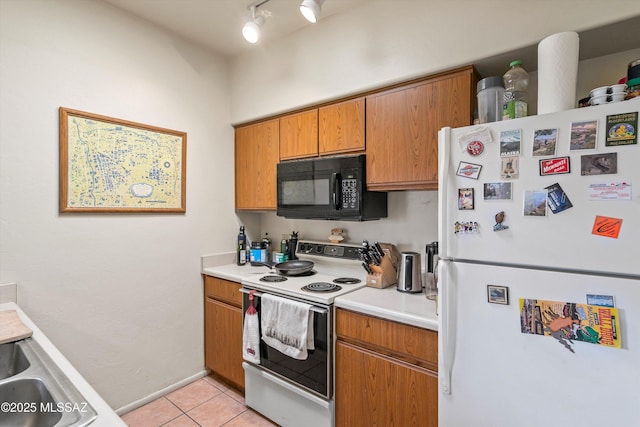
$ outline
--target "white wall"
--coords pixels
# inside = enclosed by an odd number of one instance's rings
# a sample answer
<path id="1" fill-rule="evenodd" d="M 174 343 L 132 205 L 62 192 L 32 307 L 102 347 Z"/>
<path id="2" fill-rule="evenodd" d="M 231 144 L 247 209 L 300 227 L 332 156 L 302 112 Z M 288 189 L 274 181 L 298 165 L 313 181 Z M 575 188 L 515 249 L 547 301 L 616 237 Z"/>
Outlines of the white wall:
<path id="1" fill-rule="evenodd" d="M 226 62 L 100 1 L 64 0 L 0 0 L 0 195 L 0 282 L 18 282 L 18 303 L 114 409 L 203 371 L 203 312 L 200 255 L 230 250 L 238 227 L 233 208 L 233 134 L 229 119 Z M 61 106 L 187 132 L 187 214 L 58 214 L 58 110 Z"/>

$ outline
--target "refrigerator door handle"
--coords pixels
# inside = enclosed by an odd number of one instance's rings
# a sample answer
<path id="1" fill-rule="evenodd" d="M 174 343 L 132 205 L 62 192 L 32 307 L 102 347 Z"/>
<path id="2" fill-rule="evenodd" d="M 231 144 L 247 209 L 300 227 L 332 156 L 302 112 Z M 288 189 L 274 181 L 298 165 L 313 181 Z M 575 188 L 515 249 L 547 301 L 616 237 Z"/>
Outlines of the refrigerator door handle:
<path id="1" fill-rule="evenodd" d="M 452 344 L 455 340 L 455 325 L 452 319 L 456 315 L 453 312 L 455 305 L 451 299 L 451 293 L 449 287 L 448 275 L 449 261 L 440 259 L 438 263 L 438 288 L 439 302 L 443 308 L 440 312 L 441 319 L 439 329 L 439 335 L 441 338 L 441 365 L 439 375 L 441 392 L 448 395 L 451 394 L 451 381 L 454 352 Z"/>
<path id="2" fill-rule="evenodd" d="M 451 127 L 443 127 L 438 134 L 438 177 L 439 181 L 438 202 L 438 228 L 439 256 L 442 258 L 447 258 L 450 256 L 448 250 L 448 240 L 449 235 L 448 220 L 446 213 L 448 207 L 447 204 L 450 168 L 449 161 L 450 163 Z"/>

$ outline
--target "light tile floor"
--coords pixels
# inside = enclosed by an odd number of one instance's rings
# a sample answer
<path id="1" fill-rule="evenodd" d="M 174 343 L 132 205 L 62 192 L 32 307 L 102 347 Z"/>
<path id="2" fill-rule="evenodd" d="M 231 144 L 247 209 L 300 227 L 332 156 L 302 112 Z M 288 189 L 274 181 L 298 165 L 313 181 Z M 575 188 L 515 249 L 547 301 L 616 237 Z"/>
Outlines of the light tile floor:
<path id="1" fill-rule="evenodd" d="M 122 416 L 122 420 L 130 427 L 244 427 L 254 426 L 259 427 L 271 427 L 276 425 L 252 410 L 246 406 L 242 394 L 209 376 L 207 376 L 151 402 Z"/>

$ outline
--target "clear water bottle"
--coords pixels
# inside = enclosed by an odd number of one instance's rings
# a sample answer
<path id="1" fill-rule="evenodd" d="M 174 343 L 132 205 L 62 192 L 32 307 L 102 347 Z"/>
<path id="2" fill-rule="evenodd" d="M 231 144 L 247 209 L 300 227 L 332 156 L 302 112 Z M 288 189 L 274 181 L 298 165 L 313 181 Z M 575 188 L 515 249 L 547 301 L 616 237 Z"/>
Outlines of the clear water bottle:
<path id="1" fill-rule="evenodd" d="M 528 115 L 528 102 L 527 91 L 529 79 L 528 73 L 523 69 L 521 61 L 517 60 L 510 63 L 510 69 L 504 74 L 503 78 L 505 89 L 504 93 L 503 114 L 503 120 L 525 117 Z"/>

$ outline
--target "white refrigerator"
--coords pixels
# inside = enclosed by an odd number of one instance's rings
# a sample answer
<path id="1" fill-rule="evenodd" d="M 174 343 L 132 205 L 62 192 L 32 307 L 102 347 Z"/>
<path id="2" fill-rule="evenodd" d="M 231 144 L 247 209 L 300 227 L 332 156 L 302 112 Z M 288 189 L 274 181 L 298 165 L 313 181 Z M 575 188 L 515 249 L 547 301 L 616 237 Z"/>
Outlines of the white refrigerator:
<path id="1" fill-rule="evenodd" d="M 456 129 L 444 128 L 439 132 L 439 245 L 438 282 L 439 296 L 439 423 L 440 427 L 640 426 L 640 143 L 637 130 L 640 99 L 631 100 L 518 119 Z"/>

